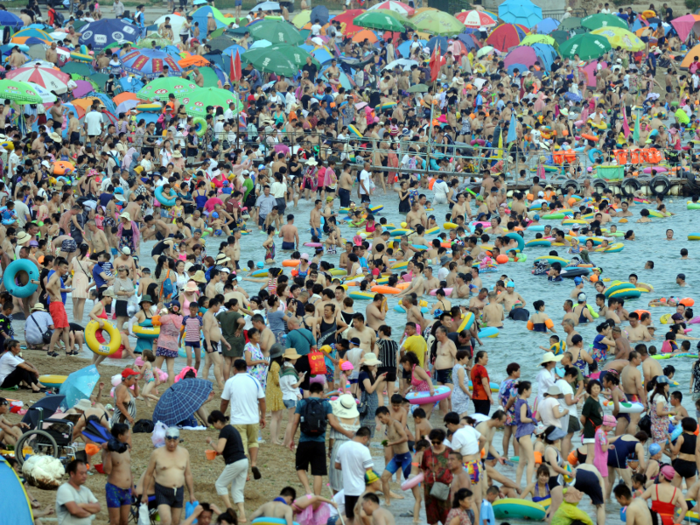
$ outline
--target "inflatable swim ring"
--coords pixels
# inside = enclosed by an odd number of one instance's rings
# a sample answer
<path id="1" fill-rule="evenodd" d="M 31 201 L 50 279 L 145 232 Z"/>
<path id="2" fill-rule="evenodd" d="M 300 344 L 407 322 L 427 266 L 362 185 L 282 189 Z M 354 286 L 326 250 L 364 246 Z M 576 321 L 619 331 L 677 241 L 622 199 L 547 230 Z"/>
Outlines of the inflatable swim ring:
<path id="1" fill-rule="evenodd" d="M 48 387 L 58 388 L 62 385 L 67 378 L 67 376 L 61 375 L 41 375 L 38 379 L 40 383 Z"/>
<path id="2" fill-rule="evenodd" d="M 21 298 L 25 298 L 29 297 L 36 292 L 38 285 L 30 281 L 39 279 L 39 271 L 37 266 L 31 261 L 27 259 L 19 259 L 10 263 L 5 270 L 3 277 L 3 282 L 6 289 L 13 297 Z M 16 283 L 15 277 L 20 272 L 26 272 L 29 280 L 26 285 L 22 286 Z"/>
<path id="3" fill-rule="evenodd" d="M 192 122 L 195 127 L 194 133 L 199 137 L 201 137 L 206 133 L 207 129 L 207 123 L 205 119 L 201 117 L 195 117 Z"/>
<path id="4" fill-rule="evenodd" d="M 282 266 L 285 267 L 295 267 L 299 266 L 301 261 L 299 260 L 285 260 L 282 262 Z"/>
<path id="5" fill-rule="evenodd" d="M 104 326 L 100 328 L 99 323 L 93 320 L 88 323 L 85 329 L 85 341 L 92 352 L 102 356 L 110 356 L 116 353 L 121 345 L 121 334 L 114 325 L 104 320 Z M 98 330 L 106 330 L 110 337 L 109 345 L 104 345 L 99 343 L 96 338 L 96 334 Z"/>
<path id="6" fill-rule="evenodd" d="M 172 197 L 171 199 L 167 199 L 163 194 L 163 186 L 161 186 L 156 188 L 155 192 L 155 196 L 159 203 L 164 206 L 171 207 L 175 205 L 176 201 L 176 197 Z"/>
<path id="7" fill-rule="evenodd" d="M 479 339 L 480 338 L 493 338 L 498 336 L 499 335 L 499 331 L 497 328 L 493 327 L 486 327 L 481 330 L 478 334 Z"/>
<path id="8" fill-rule="evenodd" d="M 544 521 L 546 514 L 546 509 L 541 505 L 534 502 L 520 499 L 510 498 L 505 498 L 494 501 L 493 506 L 494 516 L 499 520 L 523 520 Z"/>
<path id="9" fill-rule="evenodd" d="M 447 386 L 436 386 L 434 389 L 434 394 L 432 397 L 428 391 L 422 392 L 410 392 L 405 397 L 410 404 L 425 405 L 435 403 L 450 396 L 451 394 L 451 389 Z"/>

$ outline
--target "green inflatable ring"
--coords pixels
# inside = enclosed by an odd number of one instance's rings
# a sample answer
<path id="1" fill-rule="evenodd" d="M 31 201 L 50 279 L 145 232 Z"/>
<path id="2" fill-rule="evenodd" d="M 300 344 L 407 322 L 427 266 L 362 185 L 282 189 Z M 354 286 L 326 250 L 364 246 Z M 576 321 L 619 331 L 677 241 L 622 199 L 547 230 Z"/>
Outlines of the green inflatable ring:
<path id="1" fill-rule="evenodd" d="M 193 120 L 193 125 L 195 126 L 194 133 L 199 137 L 203 136 L 207 130 L 207 124 L 205 119 L 201 117 L 194 117 Z"/>

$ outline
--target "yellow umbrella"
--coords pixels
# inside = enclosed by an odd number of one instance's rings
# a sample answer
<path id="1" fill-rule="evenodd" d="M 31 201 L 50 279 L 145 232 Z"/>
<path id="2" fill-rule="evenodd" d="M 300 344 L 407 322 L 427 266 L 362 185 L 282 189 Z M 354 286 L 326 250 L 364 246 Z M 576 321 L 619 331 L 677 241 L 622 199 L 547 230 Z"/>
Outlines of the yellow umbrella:
<path id="1" fill-rule="evenodd" d="M 613 48 L 619 47 L 625 50 L 634 52 L 645 50 L 645 43 L 635 34 L 625 29 L 617 27 L 607 26 L 590 32 L 595 35 L 599 35 L 605 37 Z"/>
<path id="2" fill-rule="evenodd" d="M 299 29 L 302 29 L 306 24 L 310 23 L 311 10 L 303 10 L 297 14 L 292 20 L 292 24 Z"/>

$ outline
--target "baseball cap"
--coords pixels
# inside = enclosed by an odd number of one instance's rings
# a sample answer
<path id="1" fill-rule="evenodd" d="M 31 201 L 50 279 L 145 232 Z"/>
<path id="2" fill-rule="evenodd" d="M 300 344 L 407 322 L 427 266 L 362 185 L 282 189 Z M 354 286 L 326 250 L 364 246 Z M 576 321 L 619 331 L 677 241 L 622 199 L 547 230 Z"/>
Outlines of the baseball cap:
<path id="1" fill-rule="evenodd" d="M 123 379 L 125 379 L 131 376 L 138 376 L 140 372 L 137 372 L 130 368 L 127 368 L 122 371 L 121 375 Z"/>

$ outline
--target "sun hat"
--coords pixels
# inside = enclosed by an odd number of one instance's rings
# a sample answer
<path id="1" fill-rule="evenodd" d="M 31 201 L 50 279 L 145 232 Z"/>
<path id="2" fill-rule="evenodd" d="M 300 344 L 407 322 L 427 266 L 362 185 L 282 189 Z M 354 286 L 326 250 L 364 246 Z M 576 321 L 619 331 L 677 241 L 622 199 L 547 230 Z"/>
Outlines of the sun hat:
<path id="1" fill-rule="evenodd" d="M 562 360 L 563 356 L 563 354 L 559 356 L 555 356 L 553 352 L 545 352 L 543 356 L 540 364 L 543 364 L 551 362 L 558 362 Z"/>
<path id="2" fill-rule="evenodd" d="M 206 279 L 205 274 L 202 270 L 198 270 L 192 278 L 193 281 L 200 283 L 207 283 Z"/>
<path id="3" fill-rule="evenodd" d="M 295 348 L 287 348 L 282 356 L 286 359 L 298 359 L 302 357 L 300 354 L 298 354 Z"/>
<path id="4" fill-rule="evenodd" d="M 188 281 L 183 291 L 188 292 L 195 292 L 199 291 L 199 288 L 195 282 L 190 280 L 191 281 Z"/>
<path id="5" fill-rule="evenodd" d="M 357 408 L 357 404 L 355 398 L 349 394 L 341 394 L 337 400 L 331 402 L 333 413 L 336 417 L 350 419 L 359 417 L 359 412 Z"/>
<path id="6" fill-rule="evenodd" d="M 344 371 L 350 371 L 354 370 L 354 368 L 353 364 L 349 361 L 346 360 L 341 363 L 341 370 Z"/>
<path id="7" fill-rule="evenodd" d="M 379 359 L 378 361 L 376 354 L 369 352 L 364 355 L 363 364 L 367 366 L 374 366 L 379 365 L 382 363 Z"/>
<path id="8" fill-rule="evenodd" d="M 269 353 L 269 357 L 270 359 L 274 359 L 280 357 L 285 353 L 285 349 L 284 348 L 281 344 L 277 343 L 275 343 L 270 349 Z"/>
<path id="9" fill-rule="evenodd" d="M 27 233 L 23 231 L 17 235 L 16 239 L 17 245 L 22 245 L 27 243 L 31 240 L 31 236 Z"/>
<path id="10" fill-rule="evenodd" d="M 73 408 L 77 410 L 85 411 L 89 410 L 92 406 L 90 401 L 86 398 L 82 398 L 76 404 Z"/>
<path id="11" fill-rule="evenodd" d="M 548 389 L 546 393 L 546 395 L 551 396 L 556 396 L 561 395 L 561 391 L 558 386 L 554 385 L 551 385 Z"/>

